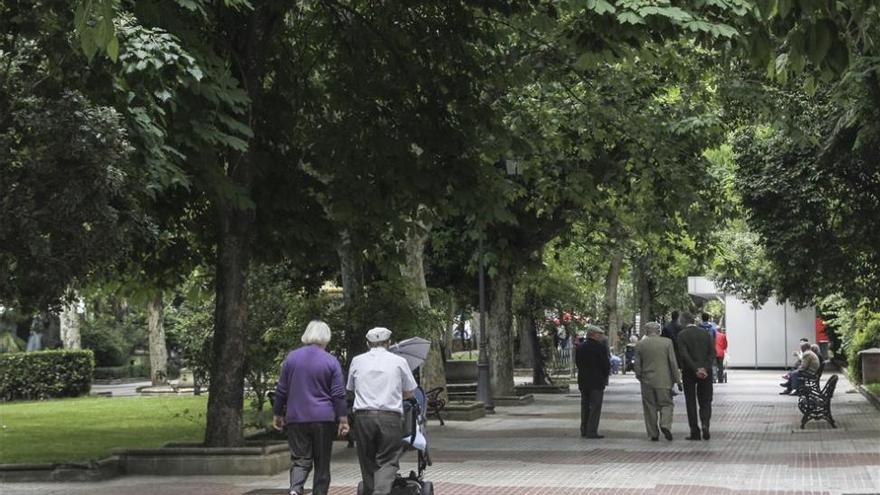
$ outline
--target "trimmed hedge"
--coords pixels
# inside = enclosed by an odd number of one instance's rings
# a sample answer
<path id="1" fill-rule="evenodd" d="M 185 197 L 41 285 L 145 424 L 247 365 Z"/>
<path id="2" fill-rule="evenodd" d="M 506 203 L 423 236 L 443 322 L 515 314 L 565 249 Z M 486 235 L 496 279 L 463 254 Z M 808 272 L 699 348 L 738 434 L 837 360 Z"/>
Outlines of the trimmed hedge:
<path id="1" fill-rule="evenodd" d="M 89 394 L 94 368 L 94 356 L 91 350 L 49 350 L 29 353 L 10 353 L 0 355 L 0 400 L 7 401 L 24 399 L 29 400 L 79 396 Z"/>
<path id="2" fill-rule="evenodd" d="M 150 370 L 149 366 L 138 365 L 132 366 L 127 364 L 126 366 L 106 367 L 96 367 L 94 370 L 94 380 L 108 380 L 134 378 L 141 378 L 150 379 Z"/>

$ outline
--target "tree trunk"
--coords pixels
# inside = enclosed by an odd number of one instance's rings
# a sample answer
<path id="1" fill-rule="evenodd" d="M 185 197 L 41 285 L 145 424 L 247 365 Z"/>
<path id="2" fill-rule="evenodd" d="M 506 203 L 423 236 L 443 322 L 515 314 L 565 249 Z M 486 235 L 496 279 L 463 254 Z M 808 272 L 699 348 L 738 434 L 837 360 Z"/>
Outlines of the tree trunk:
<path id="1" fill-rule="evenodd" d="M 347 319 L 344 338 L 346 351 L 346 367 L 356 355 L 363 353 L 367 350 L 364 332 L 365 330 L 360 322 L 355 320 L 355 307 L 360 301 L 363 288 L 363 279 L 361 253 L 354 245 L 348 230 L 344 229 L 340 232 L 340 240 L 337 251 L 340 261 L 340 271 L 343 289 L 343 304 L 349 317 Z"/>
<path id="2" fill-rule="evenodd" d="M 429 228 L 418 222 L 412 222 L 407 232 L 405 246 L 406 264 L 400 266 L 400 271 L 405 281 L 410 300 L 423 310 L 430 310 L 431 306 L 424 270 L 424 249 L 429 236 Z M 422 366 L 420 375 L 423 388 L 427 391 L 437 387 L 443 387 L 442 397 L 446 398 L 446 385 L 444 361 L 440 343 L 444 338 L 445 331 L 438 328 L 426 328 L 424 336 L 432 342 L 426 361 Z"/>
<path id="3" fill-rule="evenodd" d="M 230 206 L 219 206 L 219 232 L 216 271 L 213 355 L 210 377 L 205 444 L 210 447 L 227 446 L 238 446 L 242 444 L 242 417 L 244 398 L 244 366 L 246 346 L 246 326 L 248 314 L 247 285 L 250 258 L 249 239 L 253 211 L 235 209 Z M 250 167 L 249 163 L 238 166 Z"/>
<path id="4" fill-rule="evenodd" d="M 490 361 L 490 374 L 494 396 L 498 397 L 515 395 L 513 374 L 512 315 L 512 298 L 513 278 L 512 269 L 504 267 L 499 267 L 496 275 L 489 280 L 489 299 L 487 331 L 488 348 Z"/>
<path id="5" fill-rule="evenodd" d="M 532 289 L 527 288 L 525 292 L 523 301 L 524 309 L 519 316 L 522 342 L 521 346 L 528 349 L 529 354 L 528 359 L 531 364 L 532 370 L 532 383 L 536 385 L 549 385 L 551 381 L 547 373 L 545 362 L 541 350 L 535 316 L 541 309 L 537 303 L 535 294 Z"/>
<path id="6" fill-rule="evenodd" d="M 60 314 L 59 313 L 60 332 L 62 344 L 64 349 L 81 349 L 80 317 L 77 311 L 77 301 L 75 301 L 64 305 Z"/>
<path id="7" fill-rule="evenodd" d="M 617 251 L 612 254 L 610 266 L 606 277 L 605 290 L 605 308 L 608 336 L 609 334 L 609 341 L 612 352 L 619 352 L 619 334 L 621 326 L 618 308 L 618 289 L 620 276 L 623 264 L 624 255 L 622 251 Z"/>
<path id="8" fill-rule="evenodd" d="M 445 354 L 444 359 L 451 359 L 454 346 L 454 333 L 456 328 L 455 319 L 457 312 L 457 307 L 454 294 L 450 292 L 448 297 L 447 314 L 446 324 L 447 322 L 445 341 Z"/>
<path id="9" fill-rule="evenodd" d="M 518 325 L 518 336 L 520 343 L 518 358 L 519 363 L 524 367 L 533 367 L 533 357 L 532 344 L 530 334 L 532 327 L 534 327 L 534 323 L 528 315 L 520 314 L 517 319 Z"/>
<path id="10" fill-rule="evenodd" d="M 164 304 L 162 291 L 158 291 L 147 303 L 148 317 L 149 343 L 151 377 L 152 385 L 157 386 L 167 384 L 167 351 L 164 327 Z"/>
<path id="11" fill-rule="evenodd" d="M 640 319 L 640 335 L 644 335 L 644 328 L 645 324 L 651 321 L 652 313 L 651 309 L 652 301 L 652 296 L 651 292 L 652 286 L 649 275 L 644 268 L 640 268 L 639 273 L 639 297 Z"/>

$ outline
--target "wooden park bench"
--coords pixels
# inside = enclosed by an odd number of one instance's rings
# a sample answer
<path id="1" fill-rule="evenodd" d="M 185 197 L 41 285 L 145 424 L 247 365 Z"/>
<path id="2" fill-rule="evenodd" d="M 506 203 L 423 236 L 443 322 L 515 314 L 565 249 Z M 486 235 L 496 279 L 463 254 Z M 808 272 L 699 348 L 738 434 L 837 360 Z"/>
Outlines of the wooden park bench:
<path id="1" fill-rule="evenodd" d="M 837 428 L 831 412 L 831 404 L 838 380 L 838 375 L 832 375 L 826 382 L 825 386 L 820 391 L 818 383 L 818 377 L 803 381 L 798 391 L 798 407 L 802 414 L 801 429 L 804 429 L 807 422 L 811 420 L 824 420 L 828 421 L 832 428 Z"/>
<path id="2" fill-rule="evenodd" d="M 442 426 L 446 424 L 445 423 L 441 413 L 445 409 L 446 401 L 442 396 L 442 393 L 445 387 L 437 387 L 430 390 L 426 393 L 427 405 L 427 410 L 426 412 L 428 417 L 433 416 L 437 418 Z"/>

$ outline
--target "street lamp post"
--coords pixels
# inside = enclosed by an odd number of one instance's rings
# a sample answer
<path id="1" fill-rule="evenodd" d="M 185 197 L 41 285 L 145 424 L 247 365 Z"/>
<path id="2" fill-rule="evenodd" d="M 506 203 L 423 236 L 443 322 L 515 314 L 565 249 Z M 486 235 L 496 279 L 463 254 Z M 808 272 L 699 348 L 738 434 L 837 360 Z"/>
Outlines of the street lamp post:
<path id="1" fill-rule="evenodd" d="M 494 414 L 494 403 L 491 385 L 487 344 L 488 344 L 488 335 L 486 323 L 485 278 L 485 270 L 483 240 L 481 235 L 479 242 L 479 263 L 478 286 L 479 293 L 480 329 L 478 360 L 477 366 L 478 372 L 477 392 L 476 395 L 477 400 L 483 402 L 487 414 Z"/>

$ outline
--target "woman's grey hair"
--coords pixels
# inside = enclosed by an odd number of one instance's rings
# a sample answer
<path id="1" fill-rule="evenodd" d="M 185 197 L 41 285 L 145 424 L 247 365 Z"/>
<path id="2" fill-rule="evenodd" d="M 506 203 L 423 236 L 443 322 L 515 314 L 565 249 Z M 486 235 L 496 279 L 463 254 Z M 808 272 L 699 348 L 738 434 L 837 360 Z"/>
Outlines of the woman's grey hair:
<path id="1" fill-rule="evenodd" d="M 645 332 L 650 335 L 656 335 L 660 333 L 661 327 L 659 323 L 655 322 L 649 322 L 645 324 Z"/>
<path id="2" fill-rule="evenodd" d="M 317 320 L 312 320 L 308 325 L 301 339 L 302 343 L 309 345 L 311 344 L 325 346 L 331 341 L 331 331 L 329 327 L 325 322 Z"/>
<path id="3" fill-rule="evenodd" d="M 810 348 L 814 353 L 819 354 L 820 352 L 820 346 L 814 343 L 810 345 Z"/>

